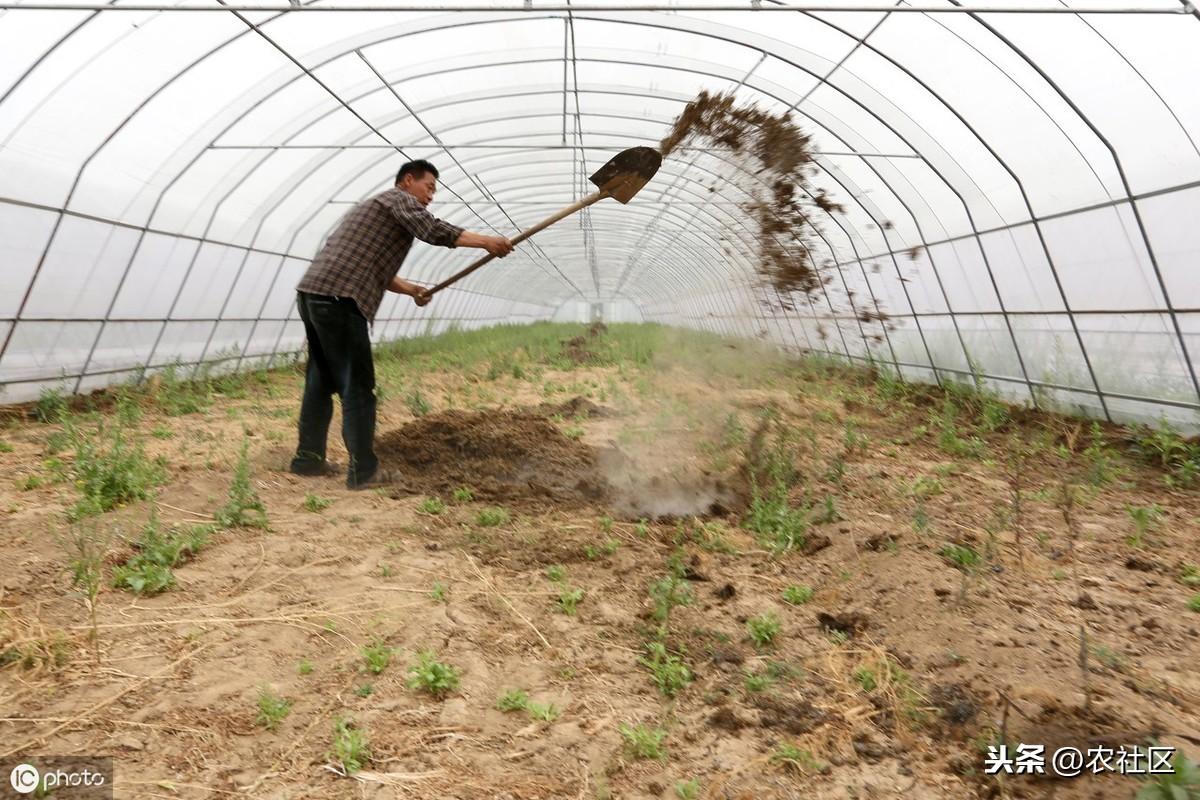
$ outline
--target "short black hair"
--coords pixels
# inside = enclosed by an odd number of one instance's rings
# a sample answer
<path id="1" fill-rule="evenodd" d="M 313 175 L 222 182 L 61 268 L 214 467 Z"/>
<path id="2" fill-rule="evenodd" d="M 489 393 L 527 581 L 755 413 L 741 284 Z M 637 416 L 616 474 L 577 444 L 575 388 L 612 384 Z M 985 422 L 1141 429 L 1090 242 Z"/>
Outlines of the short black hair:
<path id="1" fill-rule="evenodd" d="M 396 176 L 395 183 L 398 184 L 402 181 L 405 175 L 411 174 L 418 178 L 422 177 L 425 173 L 432 173 L 435 179 L 440 177 L 439 172 L 433 164 L 426 160 L 421 159 L 407 162 L 401 166 Z"/>

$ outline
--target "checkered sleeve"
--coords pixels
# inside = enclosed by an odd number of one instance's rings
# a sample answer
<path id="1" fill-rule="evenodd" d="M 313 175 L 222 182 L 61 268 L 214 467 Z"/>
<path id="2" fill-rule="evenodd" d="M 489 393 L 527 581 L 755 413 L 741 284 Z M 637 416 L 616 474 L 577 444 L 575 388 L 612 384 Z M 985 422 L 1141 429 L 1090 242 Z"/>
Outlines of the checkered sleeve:
<path id="1" fill-rule="evenodd" d="M 453 248 L 456 241 L 464 229 L 433 216 L 414 198 L 405 191 L 390 192 L 388 207 L 395 219 L 410 233 L 416 238 L 433 245 Z"/>

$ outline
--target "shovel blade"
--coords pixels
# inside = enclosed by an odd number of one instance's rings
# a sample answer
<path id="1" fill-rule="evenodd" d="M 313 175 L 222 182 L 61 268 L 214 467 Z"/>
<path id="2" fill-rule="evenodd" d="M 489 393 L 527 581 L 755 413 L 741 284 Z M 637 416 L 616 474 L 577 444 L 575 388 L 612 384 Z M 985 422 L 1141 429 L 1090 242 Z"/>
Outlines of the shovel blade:
<path id="1" fill-rule="evenodd" d="M 597 187 L 622 204 L 626 204 L 653 178 L 661 165 L 662 157 L 658 151 L 649 147 L 634 147 L 623 151 L 615 156 L 592 175 L 589 180 Z"/>

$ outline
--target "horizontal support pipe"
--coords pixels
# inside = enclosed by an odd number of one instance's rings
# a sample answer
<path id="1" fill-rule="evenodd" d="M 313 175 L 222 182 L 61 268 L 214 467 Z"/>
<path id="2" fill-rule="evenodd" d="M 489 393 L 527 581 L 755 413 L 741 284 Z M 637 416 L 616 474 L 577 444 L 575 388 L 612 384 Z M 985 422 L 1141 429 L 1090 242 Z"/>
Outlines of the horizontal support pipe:
<path id="1" fill-rule="evenodd" d="M 966 6 L 922 5 L 902 6 L 881 4 L 835 5 L 824 3 L 796 3 L 789 5 L 761 5 L 752 1 L 739 4 L 671 4 L 667 3 L 598 5 L 557 3 L 483 6 L 463 5 L 412 5 L 383 3 L 376 5 L 282 5 L 274 4 L 252 5 L 169 5 L 158 3 L 131 3 L 118 5 L 96 2 L 73 2 L 60 4 L 41 2 L 0 2 L 0 10 L 123 11 L 152 12 L 261 12 L 275 14 L 287 13 L 350 12 L 405 12 L 428 13 L 461 12 L 533 12 L 616 13 L 654 11 L 675 12 L 854 12 L 887 14 L 906 13 L 1011 14 L 1156 14 L 1187 15 L 1191 13 L 1186 6 L 1149 8 L 1138 7 L 1084 6 L 1077 7 L 984 5 Z"/>

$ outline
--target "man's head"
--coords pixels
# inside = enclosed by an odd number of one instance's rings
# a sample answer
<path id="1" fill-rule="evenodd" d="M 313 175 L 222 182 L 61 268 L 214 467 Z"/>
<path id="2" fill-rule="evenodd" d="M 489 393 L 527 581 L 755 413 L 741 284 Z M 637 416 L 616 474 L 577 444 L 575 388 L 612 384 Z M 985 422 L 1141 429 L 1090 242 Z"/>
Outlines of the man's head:
<path id="1" fill-rule="evenodd" d="M 402 165 L 396 176 L 396 187 L 412 195 L 423 205 L 428 205 L 432 200 L 437 188 L 438 170 L 429 162 L 425 160 L 414 160 Z"/>

